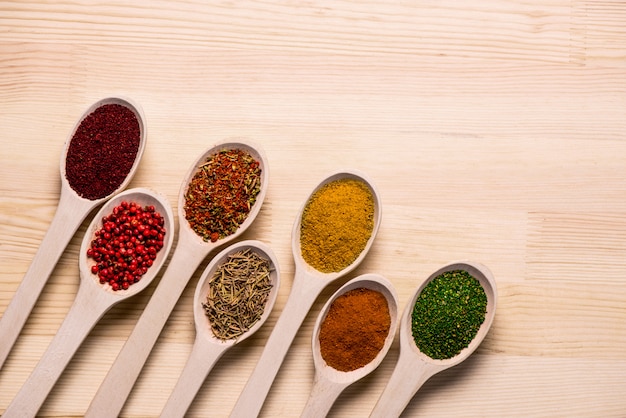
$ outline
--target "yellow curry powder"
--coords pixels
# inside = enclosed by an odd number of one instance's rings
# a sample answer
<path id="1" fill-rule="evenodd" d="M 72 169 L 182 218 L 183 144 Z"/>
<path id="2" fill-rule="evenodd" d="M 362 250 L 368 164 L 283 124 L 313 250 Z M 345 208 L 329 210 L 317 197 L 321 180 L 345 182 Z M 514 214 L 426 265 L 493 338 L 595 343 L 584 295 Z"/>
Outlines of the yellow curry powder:
<path id="1" fill-rule="evenodd" d="M 306 204 L 301 218 L 300 241 L 302 258 L 311 266 L 317 270 L 325 273 L 336 272 L 340 271 L 352 264 L 365 248 L 374 228 L 374 198 L 372 192 L 364 182 L 354 179 L 341 179 L 326 184 L 314 193 Z"/>

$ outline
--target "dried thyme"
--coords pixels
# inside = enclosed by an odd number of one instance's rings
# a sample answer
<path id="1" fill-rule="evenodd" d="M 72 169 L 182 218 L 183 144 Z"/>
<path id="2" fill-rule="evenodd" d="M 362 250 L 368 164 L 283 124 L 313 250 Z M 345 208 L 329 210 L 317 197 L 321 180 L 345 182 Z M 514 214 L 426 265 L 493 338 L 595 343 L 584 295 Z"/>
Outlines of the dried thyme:
<path id="1" fill-rule="evenodd" d="M 252 327 L 261 317 L 264 311 L 272 285 L 270 277 L 271 269 L 270 261 L 250 249 L 246 249 L 229 255 L 226 261 L 217 268 L 210 281 L 206 302 L 202 305 L 209 320 L 213 334 L 218 338 L 222 340 L 237 338 Z"/>
<path id="2" fill-rule="evenodd" d="M 424 287 L 417 299 L 412 311 L 412 334 L 415 342 L 420 351 L 434 359 L 446 359 L 454 357 L 471 343 L 485 319 L 487 302 L 487 297 L 483 288 L 477 279 L 464 270 L 455 270 L 446 272 L 436 277 Z"/>

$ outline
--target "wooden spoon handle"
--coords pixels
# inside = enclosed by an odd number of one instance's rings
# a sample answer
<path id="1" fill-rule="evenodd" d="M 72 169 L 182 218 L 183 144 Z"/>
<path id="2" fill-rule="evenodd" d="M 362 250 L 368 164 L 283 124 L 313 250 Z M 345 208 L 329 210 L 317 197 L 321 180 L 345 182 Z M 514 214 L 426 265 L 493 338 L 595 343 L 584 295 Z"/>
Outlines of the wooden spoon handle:
<path id="1" fill-rule="evenodd" d="M 0 319 L 0 369 L 1 369 L 20 333 L 49 277 L 67 245 L 84 219 L 95 205 L 95 203 L 76 198 L 62 189 L 59 205 L 48 229 L 31 263 L 11 301 Z"/>
<path id="2" fill-rule="evenodd" d="M 209 250 L 197 252 L 181 232 L 177 246 L 167 269 L 129 337 L 123 347 L 101 385 L 86 412 L 85 417 L 119 416 L 122 409 L 142 369 L 171 313 L 195 270 Z"/>
<path id="3" fill-rule="evenodd" d="M 60 376 L 89 332 L 112 304 L 107 302 L 106 298 L 101 297 L 88 287 L 81 284 L 75 300 L 65 319 L 36 367 L 3 414 L 3 417 L 34 417 L 41 407 Z M 103 292 L 99 288 L 95 292 Z"/>
<path id="4" fill-rule="evenodd" d="M 407 356 L 401 353 L 399 359 L 388 383 L 381 395 L 369 418 L 384 418 L 399 417 L 420 387 L 433 375 L 440 369 L 414 357 L 410 352 Z"/>
<path id="5" fill-rule="evenodd" d="M 314 418 L 327 416 L 335 401 L 348 384 L 341 384 L 327 380 L 322 377 L 317 377 L 310 395 L 304 408 L 300 418 Z"/>
<path id="6" fill-rule="evenodd" d="M 164 418 L 184 417 L 195 397 L 213 366 L 223 354 L 228 346 L 219 347 L 214 344 L 208 344 L 196 337 L 196 340 L 186 364 L 160 416 Z"/>
<path id="7" fill-rule="evenodd" d="M 296 271 L 296 277 L 293 283 L 291 293 L 279 318 L 267 342 L 259 360 L 231 413 L 230 418 L 246 418 L 258 416 L 272 384 L 277 374 L 289 348 L 300 326 L 318 295 L 326 283 L 316 278 L 300 277 Z"/>

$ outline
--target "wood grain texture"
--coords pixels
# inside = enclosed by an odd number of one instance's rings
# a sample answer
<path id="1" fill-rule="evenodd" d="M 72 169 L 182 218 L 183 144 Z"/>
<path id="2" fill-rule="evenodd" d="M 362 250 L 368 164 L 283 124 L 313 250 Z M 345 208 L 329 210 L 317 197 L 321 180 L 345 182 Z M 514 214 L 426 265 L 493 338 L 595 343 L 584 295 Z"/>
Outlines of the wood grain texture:
<path id="1" fill-rule="evenodd" d="M 341 168 L 365 171 L 377 184 L 383 203 L 383 219 L 376 241 L 364 263 L 345 280 L 367 272 L 379 273 L 395 284 L 402 310 L 417 286 L 443 264 L 465 258 L 487 265 L 498 281 L 498 311 L 491 330 L 477 352 L 461 365 L 432 377 L 410 403 L 403 416 L 551 416 L 619 417 L 626 411 L 626 264 L 626 3 L 615 0 L 358 2 L 354 1 L 271 1 L 213 2 L 163 0 L 147 2 L 0 1 L 0 315 L 6 309 L 53 217 L 60 195 L 59 162 L 65 139 L 85 107 L 103 97 L 122 93 L 141 103 L 147 118 L 148 143 L 132 187 L 154 187 L 175 204 L 183 175 L 200 152 L 219 140 L 233 136 L 248 136 L 264 146 L 271 166 L 270 188 L 258 218 L 241 239 L 258 239 L 272 246 L 281 266 L 282 284 L 273 314 L 257 334 L 224 355 L 214 367 L 189 411 L 189 416 L 228 416 L 248 378 L 289 295 L 294 272 L 290 232 L 300 206 L 320 179 Z M 145 292 L 109 311 L 91 332 L 40 410 L 41 416 L 82 416 L 158 283 L 153 283 Z M 0 375 L 0 412 L 4 411 L 39 360 L 66 315 L 78 288 L 78 252 L 87 218 L 64 252 Z M 208 258 L 194 274 L 166 325 L 122 413 L 127 417 L 158 416 L 178 378 L 193 344 L 192 293 Z M 312 386 L 314 373 L 310 337 L 317 312 L 342 282 L 322 292 L 302 325 L 266 400 L 261 416 L 300 416 Z M 335 417 L 367 417 L 397 362 L 397 341 L 377 371 L 344 391 L 329 414 Z"/>

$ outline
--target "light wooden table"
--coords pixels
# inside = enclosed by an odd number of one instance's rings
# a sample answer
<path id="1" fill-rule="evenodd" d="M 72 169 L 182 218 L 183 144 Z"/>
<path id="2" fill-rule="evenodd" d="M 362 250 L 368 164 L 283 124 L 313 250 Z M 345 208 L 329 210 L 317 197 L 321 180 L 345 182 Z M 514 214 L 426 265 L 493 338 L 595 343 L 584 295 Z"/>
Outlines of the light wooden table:
<path id="1" fill-rule="evenodd" d="M 383 221 L 376 243 L 362 266 L 345 280 L 370 271 L 382 274 L 395 284 L 402 309 L 420 283 L 442 264 L 462 258 L 482 262 L 494 272 L 499 290 L 498 310 L 492 330 L 478 351 L 465 363 L 434 377 L 421 389 L 406 410 L 404 416 L 532 416 L 605 417 L 626 415 L 626 3 L 622 1 L 445 1 L 371 2 L 348 1 L 264 2 L 8 2 L 0 6 L 0 314 L 10 302 L 54 214 L 59 197 L 59 161 L 64 141 L 77 118 L 90 103 L 113 94 L 124 94 L 141 103 L 147 116 L 149 142 L 137 176 L 131 185 L 159 189 L 175 206 L 182 177 L 196 156 L 219 139 L 245 135 L 262 144 L 271 162 L 271 180 L 266 202 L 253 228 L 243 237 L 263 240 L 275 249 L 284 279 L 274 313 L 260 332 L 225 355 L 213 369 L 190 411 L 190 416 L 228 416 L 288 298 L 294 269 L 290 245 L 291 228 L 299 207 L 316 183 L 330 172 L 343 168 L 362 169 L 375 181 L 383 197 Z M 43 416 L 81 416 L 85 411 L 155 287 L 111 310 L 89 335 L 39 413 Z M 4 410 L 38 361 L 68 310 L 78 286 L 78 251 L 86 222 L 69 244 L 0 375 L 0 411 Z M 191 296 L 208 258 L 194 275 L 165 328 L 124 409 L 123 416 L 158 416 L 190 352 L 194 335 Z M 341 282 L 320 296 L 299 332 L 266 401 L 262 416 L 298 417 L 312 387 L 313 367 L 310 345 L 312 327 L 321 306 Z M 329 415 L 336 417 L 367 417 L 387 381 L 397 359 L 397 341 L 377 372 L 346 390 Z"/>

